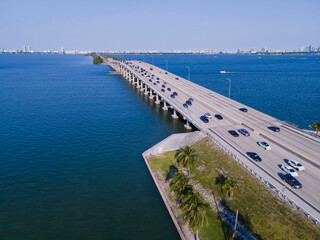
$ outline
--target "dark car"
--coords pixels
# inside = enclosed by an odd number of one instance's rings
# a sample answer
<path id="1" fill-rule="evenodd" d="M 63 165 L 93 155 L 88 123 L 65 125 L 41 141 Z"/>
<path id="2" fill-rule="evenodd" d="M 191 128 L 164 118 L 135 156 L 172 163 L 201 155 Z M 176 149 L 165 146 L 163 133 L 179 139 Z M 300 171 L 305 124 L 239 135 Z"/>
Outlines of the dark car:
<path id="1" fill-rule="evenodd" d="M 187 99 L 186 104 L 187 104 L 191 106 L 192 104 L 192 102 L 188 100 Z"/>
<path id="2" fill-rule="evenodd" d="M 165 92 L 165 89 L 161 89 L 162 92 Z"/>
<path id="3" fill-rule="evenodd" d="M 189 98 L 190 101 L 193 102 L 194 102 L 194 99 L 193 98 Z"/>
<path id="4" fill-rule="evenodd" d="M 254 160 L 258 162 L 261 162 L 263 160 L 261 158 L 257 153 L 253 152 L 247 152 L 247 155 Z"/>
<path id="5" fill-rule="evenodd" d="M 172 97 L 170 98 L 175 98 L 175 95 L 173 94 L 169 95 Z"/>
<path id="6" fill-rule="evenodd" d="M 208 123 L 209 121 L 207 117 L 205 116 L 201 116 L 200 118 L 204 123 Z"/>
<path id="7" fill-rule="evenodd" d="M 239 135 L 236 131 L 232 130 L 227 131 L 233 136 L 235 137 L 239 137 Z"/>
<path id="8" fill-rule="evenodd" d="M 159 80 L 160 80 L 158 76 L 156 79 Z"/>
<path id="9" fill-rule="evenodd" d="M 154 68 L 150 68 L 151 72 L 153 69 Z"/>
<path id="10" fill-rule="evenodd" d="M 184 102 L 183 107 L 188 108 L 188 105 L 185 103 Z"/>
<path id="11" fill-rule="evenodd" d="M 289 174 L 285 174 L 283 177 L 283 180 L 288 183 L 288 184 L 294 188 L 298 189 L 302 188 L 302 185 L 296 178 Z"/>
<path id="12" fill-rule="evenodd" d="M 177 92 L 173 92 L 174 95 L 177 96 L 178 96 Z"/>
<path id="13" fill-rule="evenodd" d="M 250 136 L 250 134 L 246 129 L 242 128 L 243 129 L 239 129 L 238 132 L 239 132 L 243 135 L 246 136 Z"/>
<path id="14" fill-rule="evenodd" d="M 166 71 L 165 74 L 168 74 Z"/>
<path id="15" fill-rule="evenodd" d="M 164 88 L 167 86 L 163 85 L 161 86 Z"/>
<path id="16" fill-rule="evenodd" d="M 157 81 L 157 83 L 160 83 L 160 81 Z"/>
<path id="17" fill-rule="evenodd" d="M 149 79 L 149 82 L 152 82 L 152 79 Z"/>
<path id="18" fill-rule="evenodd" d="M 154 85 L 156 85 L 155 81 L 153 84 Z"/>
<path id="19" fill-rule="evenodd" d="M 177 78 L 174 79 L 179 80 L 178 76 Z"/>
<path id="20" fill-rule="evenodd" d="M 163 82 L 163 84 L 167 84 L 167 82 Z"/>
<path id="21" fill-rule="evenodd" d="M 168 91 L 171 91 L 171 88 L 167 88 Z"/>
<path id="22" fill-rule="evenodd" d="M 280 128 L 276 126 L 270 126 L 267 128 L 275 132 L 280 132 Z"/>
<path id="23" fill-rule="evenodd" d="M 240 108 L 239 110 L 243 112 L 248 112 L 247 108 Z"/>
<path id="24" fill-rule="evenodd" d="M 222 120 L 223 118 L 220 114 L 216 114 L 215 116 L 218 120 Z"/>

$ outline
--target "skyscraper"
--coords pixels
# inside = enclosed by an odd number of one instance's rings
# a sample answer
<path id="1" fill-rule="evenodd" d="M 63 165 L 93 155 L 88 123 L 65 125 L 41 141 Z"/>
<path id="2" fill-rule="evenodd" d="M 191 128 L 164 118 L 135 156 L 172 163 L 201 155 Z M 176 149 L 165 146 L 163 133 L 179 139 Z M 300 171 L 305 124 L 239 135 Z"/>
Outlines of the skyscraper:
<path id="1" fill-rule="evenodd" d="M 28 51 L 30 54 L 31 50 L 31 47 L 29 45 L 28 47 Z"/>
<path id="2" fill-rule="evenodd" d="M 27 46 L 23 45 L 23 50 L 24 54 L 26 51 L 26 47 Z"/>

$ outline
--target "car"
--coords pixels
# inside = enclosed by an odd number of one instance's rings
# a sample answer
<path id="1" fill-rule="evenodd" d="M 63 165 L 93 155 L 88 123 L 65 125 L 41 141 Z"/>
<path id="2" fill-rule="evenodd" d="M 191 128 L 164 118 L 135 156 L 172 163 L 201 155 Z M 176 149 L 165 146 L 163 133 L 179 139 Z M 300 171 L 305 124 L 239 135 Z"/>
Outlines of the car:
<path id="1" fill-rule="evenodd" d="M 154 77 L 154 74 L 150 75 L 153 77 Z"/>
<path id="2" fill-rule="evenodd" d="M 298 174 L 291 166 L 285 165 L 281 165 L 281 169 L 286 172 L 286 173 L 291 175 L 295 177 L 299 176 L 298 175 Z"/>
<path id="3" fill-rule="evenodd" d="M 207 117 L 203 115 L 203 116 L 200 117 L 200 118 L 204 123 L 208 123 L 209 121 Z"/>
<path id="4" fill-rule="evenodd" d="M 289 165 L 295 169 L 299 171 L 305 170 L 305 167 L 299 162 L 295 160 L 288 160 L 287 164 L 288 162 L 288 166 Z"/>
<path id="5" fill-rule="evenodd" d="M 156 85 L 155 81 L 153 84 L 154 85 Z"/>
<path id="6" fill-rule="evenodd" d="M 179 78 L 177 77 L 174 79 L 179 80 Z"/>
<path id="7" fill-rule="evenodd" d="M 215 114 L 217 115 L 213 115 L 219 120 L 222 120 L 224 118 L 219 114 Z"/>
<path id="8" fill-rule="evenodd" d="M 271 150 L 271 148 L 269 144 L 265 142 L 261 141 L 263 142 L 257 142 L 258 145 L 262 147 L 266 150 Z"/>
<path id="9" fill-rule="evenodd" d="M 155 79 L 160 80 L 160 78 L 158 77 Z"/>
<path id="10" fill-rule="evenodd" d="M 239 110 L 243 112 L 248 112 L 247 108 L 240 108 Z"/>
<path id="11" fill-rule="evenodd" d="M 151 72 L 153 69 L 154 68 L 150 68 Z"/>
<path id="12" fill-rule="evenodd" d="M 177 92 L 173 92 L 174 95 L 177 96 L 178 96 L 178 93 Z"/>
<path id="13" fill-rule="evenodd" d="M 194 99 L 193 98 L 189 98 L 190 101 L 193 102 L 194 102 Z"/>
<path id="14" fill-rule="evenodd" d="M 291 175 L 290 174 L 287 174 L 283 175 L 283 180 L 289 184 L 291 186 L 296 189 L 300 189 L 302 188 L 302 184 L 295 178 Z"/>
<path id="15" fill-rule="evenodd" d="M 251 158 L 256 161 L 259 162 L 263 161 L 262 160 L 261 158 L 257 153 L 253 152 L 247 152 L 246 154 Z"/>
<path id="16" fill-rule="evenodd" d="M 175 95 L 173 94 L 169 95 L 172 97 L 170 98 L 175 98 Z"/>
<path id="17" fill-rule="evenodd" d="M 171 91 L 171 88 L 167 88 L 168 91 Z"/>
<path id="18" fill-rule="evenodd" d="M 185 103 L 184 102 L 183 107 L 188 108 L 188 105 Z"/>
<path id="19" fill-rule="evenodd" d="M 152 79 L 149 79 L 149 82 L 152 82 Z"/>
<path id="20" fill-rule="evenodd" d="M 246 129 L 242 128 L 243 129 L 239 129 L 238 132 L 239 132 L 243 135 L 246 136 L 250 136 L 250 134 Z"/>
<path id="21" fill-rule="evenodd" d="M 205 113 L 204 116 L 205 116 L 209 119 L 213 118 L 211 117 L 213 116 L 209 113 Z"/>
<path id="22" fill-rule="evenodd" d="M 168 74 L 166 71 L 165 74 Z"/>
<path id="23" fill-rule="evenodd" d="M 160 83 L 160 81 L 157 81 L 157 83 Z"/>
<path id="24" fill-rule="evenodd" d="M 275 132 L 280 132 L 280 128 L 276 126 L 270 126 L 267 128 Z"/>
<path id="25" fill-rule="evenodd" d="M 235 137 L 239 137 L 239 135 L 236 131 L 232 130 L 227 131 L 230 132 L 228 133 Z"/>
<path id="26" fill-rule="evenodd" d="M 161 89 L 162 92 L 165 92 L 165 89 Z"/>
<path id="27" fill-rule="evenodd" d="M 160 85 L 164 88 L 166 88 L 166 86 L 164 85 Z"/>
<path id="28" fill-rule="evenodd" d="M 192 104 L 192 102 L 188 100 L 187 99 L 186 104 L 187 104 L 191 106 Z"/>
<path id="29" fill-rule="evenodd" d="M 167 84 L 167 82 L 163 82 L 163 84 Z"/>

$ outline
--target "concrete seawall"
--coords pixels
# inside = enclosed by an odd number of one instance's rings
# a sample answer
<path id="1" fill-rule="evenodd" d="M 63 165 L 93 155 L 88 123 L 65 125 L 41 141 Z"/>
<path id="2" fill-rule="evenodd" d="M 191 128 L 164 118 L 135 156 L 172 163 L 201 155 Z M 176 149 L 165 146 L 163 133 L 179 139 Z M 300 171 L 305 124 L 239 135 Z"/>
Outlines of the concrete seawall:
<path id="1" fill-rule="evenodd" d="M 168 137 L 152 147 L 144 152 L 142 155 L 149 171 L 159 192 L 164 203 L 175 226 L 182 240 L 195 240 L 194 235 L 189 231 L 188 226 L 183 225 L 179 220 L 177 211 L 175 209 L 175 205 L 169 198 L 165 189 L 163 185 L 157 177 L 156 173 L 152 169 L 149 163 L 148 159 L 153 155 L 157 155 L 165 152 L 178 150 L 184 147 L 184 146 L 191 145 L 205 137 L 207 135 L 201 132 L 197 131 L 196 132 L 176 134 L 173 134 Z"/>

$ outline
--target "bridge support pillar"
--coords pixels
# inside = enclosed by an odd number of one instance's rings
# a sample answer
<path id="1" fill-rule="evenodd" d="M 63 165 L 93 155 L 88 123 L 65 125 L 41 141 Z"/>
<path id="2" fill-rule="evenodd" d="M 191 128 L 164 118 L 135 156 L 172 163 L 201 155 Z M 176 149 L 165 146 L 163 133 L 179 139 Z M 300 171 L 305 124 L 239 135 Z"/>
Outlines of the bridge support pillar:
<path id="1" fill-rule="evenodd" d="M 164 106 L 161 108 L 165 111 L 169 110 L 168 109 L 166 102 L 164 100 Z"/>
<path id="2" fill-rule="evenodd" d="M 140 87 L 140 82 L 141 81 L 137 80 L 137 84 L 136 88 L 139 89 Z"/>
<path id="3" fill-rule="evenodd" d="M 173 113 L 172 116 L 171 114 L 172 118 L 177 119 L 179 118 L 177 114 L 176 115 L 176 111 L 177 110 L 173 109 Z"/>
<path id="4" fill-rule="evenodd" d="M 155 102 L 156 104 L 160 104 L 160 101 L 159 96 L 160 95 L 156 94 L 156 101 Z"/>
<path id="5" fill-rule="evenodd" d="M 141 92 L 145 91 L 146 85 L 144 85 L 143 81 L 141 84 L 141 89 L 140 90 Z"/>
<path id="6" fill-rule="evenodd" d="M 149 99 L 153 99 L 154 98 L 153 91 L 154 90 L 150 89 L 150 94 Z"/>
<path id="7" fill-rule="evenodd" d="M 191 128 L 190 124 L 188 120 L 186 120 L 186 124 L 183 126 L 188 130 L 192 130 L 192 126 Z"/>

